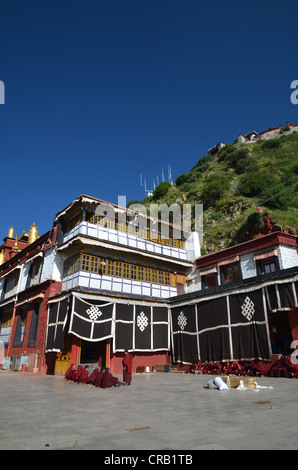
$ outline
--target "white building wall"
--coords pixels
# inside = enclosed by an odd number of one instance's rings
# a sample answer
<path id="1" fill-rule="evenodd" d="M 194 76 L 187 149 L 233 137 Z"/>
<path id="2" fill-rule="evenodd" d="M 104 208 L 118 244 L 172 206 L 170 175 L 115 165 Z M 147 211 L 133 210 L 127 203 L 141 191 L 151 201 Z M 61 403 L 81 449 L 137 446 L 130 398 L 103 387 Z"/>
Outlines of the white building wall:
<path id="1" fill-rule="evenodd" d="M 44 256 L 44 260 L 40 279 L 40 283 L 50 279 L 56 281 L 61 281 L 62 279 L 63 261 L 60 255 L 56 253 L 56 249 L 57 248 L 53 247 L 45 252 Z"/>
<path id="2" fill-rule="evenodd" d="M 249 278 L 257 275 L 256 262 L 254 261 L 254 257 L 253 253 L 250 253 L 243 255 L 240 257 L 240 261 L 242 276 L 243 279 Z"/>
<path id="3" fill-rule="evenodd" d="M 20 286 L 19 290 L 20 292 L 26 289 L 26 286 L 28 278 L 31 265 L 32 262 L 28 262 L 23 265 L 23 267 L 20 282 Z"/>
<path id="4" fill-rule="evenodd" d="M 278 253 L 279 251 L 278 260 L 279 258 L 280 269 L 286 269 L 298 266 L 298 252 L 296 248 L 288 246 L 280 245 L 279 248 Z"/>

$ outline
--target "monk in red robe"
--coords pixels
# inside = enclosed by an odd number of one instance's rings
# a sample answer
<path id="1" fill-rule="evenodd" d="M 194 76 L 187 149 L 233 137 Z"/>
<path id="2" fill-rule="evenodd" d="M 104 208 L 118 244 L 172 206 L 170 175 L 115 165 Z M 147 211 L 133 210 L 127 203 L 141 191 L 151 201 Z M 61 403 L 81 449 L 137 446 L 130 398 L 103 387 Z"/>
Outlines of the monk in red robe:
<path id="1" fill-rule="evenodd" d="M 250 375 L 255 376 L 267 376 L 267 371 L 263 364 L 260 362 L 251 361 L 249 365 L 249 367 Z"/>
<path id="2" fill-rule="evenodd" d="M 94 385 L 95 380 L 99 373 L 99 369 L 97 368 L 95 368 L 88 378 L 87 383 L 89 385 Z"/>
<path id="3" fill-rule="evenodd" d="M 104 373 L 104 367 L 101 367 L 100 373 L 99 371 L 94 381 L 94 386 L 97 387 L 101 387 L 103 375 Z"/>
<path id="4" fill-rule="evenodd" d="M 88 370 L 89 366 L 87 365 L 82 369 L 81 374 L 78 380 L 78 383 L 83 384 L 87 384 L 88 379 L 89 375 L 89 371 Z"/>
<path id="5" fill-rule="evenodd" d="M 110 372 L 110 368 L 106 368 L 102 378 L 101 385 L 102 388 L 112 388 L 119 383 L 119 382 L 118 378 L 113 376 Z"/>
<path id="6" fill-rule="evenodd" d="M 74 363 L 73 362 L 67 370 L 65 374 L 65 378 L 68 382 L 69 380 L 73 381 L 75 377 L 76 373 L 76 368 Z"/>
<path id="7" fill-rule="evenodd" d="M 245 375 L 242 370 L 242 368 L 238 361 L 234 361 L 234 363 L 232 365 L 232 370 L 235 375 Z"/>
<path id="8" fill-rule="evenodd" d="M 232 366 L 231 365 L 229 361 L 228 361 L 224 363 L 223 364 L 222 368 L 223 366 L 222 373 L 225 374 L 233 374 Z"/>
<path id="9" fill-rule="evenodd" d="M 132 380 L 132 371 L 133 357 L 126 349 L 125 351 L 125 355 L 122 362 L 123 366 L 123 382 L 127 384 L 128 385 L 130 385 Z"/>
<path id="10" fill-rule="evenodd" d="M 83 366 L 81 365 L 79 365 L 76 372 L 74 379 L 74 382 L 78 382 L 81 376 L 83 370 Z"/>
<path id="11" fill-rule="evenodd" d="M 294 364 L 291 359 L 290 356 L 284 356 L 284 365 L 287 370 L 288 376 L 290 378 L 297 377 L 298 375 L 298 365 Z"/>

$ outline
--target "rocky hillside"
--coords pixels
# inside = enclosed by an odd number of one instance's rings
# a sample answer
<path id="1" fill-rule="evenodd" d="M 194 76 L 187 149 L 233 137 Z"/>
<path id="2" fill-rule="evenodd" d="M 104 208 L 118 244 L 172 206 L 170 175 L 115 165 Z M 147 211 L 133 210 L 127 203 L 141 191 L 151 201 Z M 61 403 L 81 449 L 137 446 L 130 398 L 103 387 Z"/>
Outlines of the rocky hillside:
<path id="1" fill-rule="evenodd" d="M 204 204 L 204 230 L 203 253 L 212 252 L 255 237 L 260 233 L 268 233 L 272 231 L 280 230 L 296 234 L 298 230 L 298 132 L 290 133 L 281 131 L 277 138 L 249 143 L 227 145 L 214 156 L 209 155 L 202 157 L 192 169 L 187 173 L 179 175 L 173 185 L 167 182 L 161 183 L 155 190 L 152 197 L 148 197 L 139 202 L 148 206 L 152 203 L 180 204 L 189 203 L 193 204 L 200 203 Z M 132 200 L 130 204 L 138 202 Z"/>

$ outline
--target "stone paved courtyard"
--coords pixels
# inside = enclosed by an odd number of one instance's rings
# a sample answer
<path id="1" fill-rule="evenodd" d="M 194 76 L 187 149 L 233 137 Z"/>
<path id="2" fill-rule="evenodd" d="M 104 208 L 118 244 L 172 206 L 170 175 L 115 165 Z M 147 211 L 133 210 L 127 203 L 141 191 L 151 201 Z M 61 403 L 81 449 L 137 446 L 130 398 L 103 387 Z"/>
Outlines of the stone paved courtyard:
<path id="1" fill-rule="evenodd" d="M 0 407 L 1 428 L 0 433 L 0 450 L 76 449 L 109 451 L 114 450 L 176 450 L 185 451 L 208 450 L 246 450 L 265 449 L 284 450 L 297 449 L 298 379 L 264 378 L 256 379 L 259 385 L 269 387 L 258 391 L 232 389 L 223 391 L 206 389 L 208 380 L 215 376 L 168 373 L 158 373 L 134 375 L 132 385 L 106 390 L 65 381 L 63 377 L 28 375 L 16 372 L 0 371 L 1 402 Z"/>

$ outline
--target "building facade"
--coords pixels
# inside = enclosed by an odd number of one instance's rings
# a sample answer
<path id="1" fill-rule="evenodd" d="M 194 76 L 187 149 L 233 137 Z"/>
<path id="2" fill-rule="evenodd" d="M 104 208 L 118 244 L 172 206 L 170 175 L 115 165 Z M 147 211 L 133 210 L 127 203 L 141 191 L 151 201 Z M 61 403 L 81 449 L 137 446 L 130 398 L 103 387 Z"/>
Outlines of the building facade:
<path id="1" fill-rule="evenodd" d="M 226 249 L 200 257 L 194 264 L 193 270 L 188 277 L 186 294 L 178 296 L 171 302 L 171 311 L 173 326 L 173 357 L 176 362 L 188 363 L 200 361 L 248 361 L 257 359 L 270 362 L 277 354 L 289 354 L 296 346 L 298 339 L 298 257 L 297 236 L 275 232 Z"/>
<path id="2" fill-rule="evenodd" d="M 195 242 L 193 233 L 183 231 L 176 236 L 178 228 L 148 216 L 84 195 L 82 195 L 55 216 L 54 225 L 57 229 L 57 254 L 63 265 L 61 276 L 61 294 L 50 300 L 50 314 L 53 318 L 50 322 L 48 340 L 46 348 L 48 356 L 65 358 L 60 370 L 64 370 L 70 362 L 79 363 L 97 364 L 110 367 L 113 372 L 118 373 L 122 370 L 122 359 L 125 348 L 135 352 L 134 368 L 143 365 L 166 364 L 170 362 L 170 323 L 169 310 L 166 301 L 180 293 L 184 293 L 185 282 L 199 248 Z M 64 316 L 59 325 L 66 324 L 67 328 L 58 327 L 58 308 L 61 315 L 63 310 Z M 57 359 L 55 366 L 57 371 Z"/>
<path id="3" fill-rule="evenodd" d="M 246 361 L 256 359 L 270 362 L 275 355 L 289 351 L 298 337 L 298 255 L 297 236 L 278 232 L 270 233 L 218 252 L 201 256 L 197 232 L 188 232 L 158 219 L 84 195 L 80 196 L 56 215 L 51 230 L 39 238 L 34 225 L 30 233 L 16 239 L 11 228 L 0 250 L 2 257 L 0 267 L 0 312 L 1 318 L 0 343 L 11 369 L 62 375 L 71 363 L 110 367 L 113 373 L 121 374 L 123 354 L 126 349 L 134 354 L 134 373 L 139 366 L 151 367 L 156 365 L 189 364 L 199 361 Z"/>
<path id="4" fill-rule="evenodd" d="M 34 224 L 28 234 L 24 234 L 20 239 L 15 238 L 11 228 L 1 248 L 2 254 L 6 255 L 6 261 L 3 255 L 0 267 L 0 317 L 1 321 L 0 342 L 3 356 L 9 358 L 9 367 L 14 370 L 25 369 L 31 371 L 37 371 L 45 373 L 47 369 L 45 350 L 45 343 L 47 330 L 48 302 L 49 297 L 61 291 L 59 270 L 56 265 L 55 248 L 56 231 L 52 230 L 40 237 Z"/>

